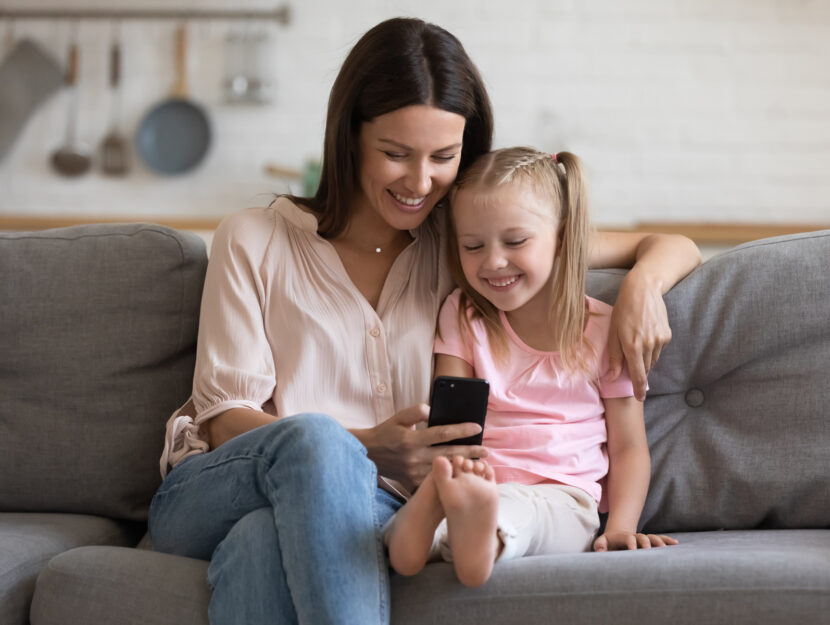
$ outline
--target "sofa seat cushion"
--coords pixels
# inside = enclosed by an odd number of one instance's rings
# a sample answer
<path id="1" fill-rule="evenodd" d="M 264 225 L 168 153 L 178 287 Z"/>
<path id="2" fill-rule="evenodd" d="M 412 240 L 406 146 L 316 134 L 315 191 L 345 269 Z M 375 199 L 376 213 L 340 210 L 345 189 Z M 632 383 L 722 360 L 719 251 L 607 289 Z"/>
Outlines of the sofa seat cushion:
<path id="1" fill-rule="evenodd" d="M 31 611 L 31 625 L 47 625 L 52 624 L 75 625 L 83 623 L 130 625 L 208 625 L 207 610 L 210 594 L 207 578 L 208 562 L 141 549 L 129 549 L 113 547 L 80 547 L 66 552 L 54 558 L 39 576 Z"/>
<path id="2" fill-rule="evenodd" d="M 28 621 L 29 605 L 33 595 L 37 575 L 53 556 L 66 550 L 83 545 L 132 545 L 137 539 L 134 524 L 122 524 L 109 519 L 84 515 L 28 513 L 0 513 L 0 622 L 4 625 L 26 625 Z"/>
<path id="3" fill-rule="evenodd" d="M 672 534 L 681 541 L 678 546 L 633 552 L 590 553 L 517 559 L 497 565 L 489 582 L 479 589 L 466 589 L 457 582 L 450 563 L 431 564 L 422 573 L 411 578 L 393 578 L 392 621 L 395 625 L 432 623 L 522 625 L 542 623 L 637 625 L 659 624 L 684 625 L 747 623 L 746 616 L 751 613 L 753 625 L 778 625 L 785 622 L 813 624 L 825 623 L 830 606 L 830 530 L 755 530 Z"/>
<path id="4" fill-rule="evenodd" d="M 830 610 L 830 530 L 760 530 L 675 534 L 682 544 L 664 549 L 634 552 L 593 553 L 526 558 L 498 564 L 490 581 L 480 589 L 467 589 L 459 584 L 449 563 L 434 563 L 412 578 L 393 576 L 392 625 L 433 623 L 521 625 L 544 623 L 639 625 L 658 624 L 689 625 L 745 622 L 745 614 L 753 614 L 753 625 L 792 623 L 819 625 Z M 90 623 L 206 625 L 210 591 L 207 582 L 207 562 L 148 551 L 107 547 L 84 547 L 56 556 L 39 576 L 32 608 L 32 625 L 70 625 Z"/>

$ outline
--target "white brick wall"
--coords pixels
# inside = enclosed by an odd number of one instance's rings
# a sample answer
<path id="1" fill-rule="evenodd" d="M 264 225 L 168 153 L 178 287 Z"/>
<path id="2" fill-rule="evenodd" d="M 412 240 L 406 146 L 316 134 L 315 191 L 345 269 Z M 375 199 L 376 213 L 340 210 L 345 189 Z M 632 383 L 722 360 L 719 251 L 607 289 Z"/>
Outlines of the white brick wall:
<path id="1" fill-rule="evenodd" d="M 124 180 L 110 180 L 95 172 L 72 182 L 55 177 L 48 168 L 48 155 L 62 140 L 66 113 L 64 99 L 58 96 L 37 111 L 12 151 L 0 165 L 0 213 L 216 216 L 265 200 L 267 192 L 285 190 L 285 185 L 262 174 L 265 161 L 296 167 L 320 152 L 327 94 L 342 59 L 359 36 L 376 22 L 394 15 L 415 15 L 442 25 L 457 35 L 484 74 L 496 111 L 496 145 L 531 144 L 547 150 L 569 149 L 583 157 L 592 176 L 595 222 L 602 224 L 625 224 L 643 220 L 717 220 L 830 223 L 830 0 L 352 0 L 293 0 L 290 26 L 271 26 L 275 50 L 271 71 L 278 88 L 275 104 L 259 108 L 222 105 L 220 88 L 225 38 L 232 26 L 215 21 L 190 24 L 190 80 L 194 98 L 208 105 L 216 140 L 205 164 L 192 174 L 172 179 L 157 177 L 133 158 L 133 172 Z M 124 22 L 124 127 L 132 133 L 146 110 L 172 86 L 173 23 Z M 110 23 L 86 22 L 78 26 L 82 47 L 80 136 L 95 146 L 106 132 L 109 102 L 106 68 Z M 15 34 L 32 36 L 62 59 L 70 31 L 66 23 L 17 22 Z M 164 1 L 0 0 L 1 6 L 170 6 Z M 176 6 L 272 8 L 279 0 L 223 1 L 177 0 Z"/>

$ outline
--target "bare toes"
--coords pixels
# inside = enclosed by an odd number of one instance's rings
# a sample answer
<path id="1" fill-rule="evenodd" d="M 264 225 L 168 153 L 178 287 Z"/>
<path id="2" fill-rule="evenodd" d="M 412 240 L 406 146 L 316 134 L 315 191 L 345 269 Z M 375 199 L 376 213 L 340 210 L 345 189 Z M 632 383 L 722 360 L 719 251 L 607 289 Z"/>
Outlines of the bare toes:
<path id="1" fill-rule="evenodd" d="M 444 483 L 452 477 L 453 472 L 453 468 L 449 460 L 443 456 L 439 456 L 433 459 L 433 465 L 432 475 L 434 480 L 438 483 Z"/>
<path id="2" fill-rule="evenodd" d="M 490 465 L 486 463 L 482 463 L 484 466 L 484 472 L 483 476 L 485 480 L 491 481 L 495 481 L 495 473 L 493 469 Z"/>

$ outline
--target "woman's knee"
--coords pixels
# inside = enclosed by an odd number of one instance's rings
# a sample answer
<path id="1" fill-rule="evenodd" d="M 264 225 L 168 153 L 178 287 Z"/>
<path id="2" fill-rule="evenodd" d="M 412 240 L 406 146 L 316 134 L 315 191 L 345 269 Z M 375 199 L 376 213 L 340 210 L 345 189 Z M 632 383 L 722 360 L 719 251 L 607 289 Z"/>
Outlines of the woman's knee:
<path id="1" fill-rule="evenodd" d="M 359 440 L 334 419 L 328 415 L 317 413 L 303 413 L 286 417 L 274 424 L 275 432 L 275 438 L 279 438 L 279 444 L 286 444 L 292 451 L 305 457 L 316 457 L 332 461 L 342 453 L 351 454 L 357 453 L 366 456 L 366 450 Z"/>

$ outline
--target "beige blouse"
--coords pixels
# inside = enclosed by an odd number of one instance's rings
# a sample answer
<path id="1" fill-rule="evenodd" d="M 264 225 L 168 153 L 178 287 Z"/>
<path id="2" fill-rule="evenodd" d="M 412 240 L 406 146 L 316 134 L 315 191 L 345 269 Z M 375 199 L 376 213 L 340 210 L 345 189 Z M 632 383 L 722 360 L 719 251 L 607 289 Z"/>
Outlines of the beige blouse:
<path id="1" fill-rule="evenodd" d="M 209 450 L 199 431 L 199 424 L 231 408 L 242 407 L 263 410 L 279 417 L 305 412 L 328 413 L 346 428 L 371 428 L 406 407 L 428 400 L 432 371 L 432 345 L 438 311 L 452 284 L 444 265 L 443 241 L 434 214 L 412 233 L 414 241 L 394 260 L 375 311 L 353 284 L 333 246 L 317 234 L 317 219 L 282 197 L 272 207 L 247 209 L 224 219 L 214 236 L 203 293 L 191 410 L 177 410 L 168 422 L 161 465 L 162 475 L 187 457 Z"/>

